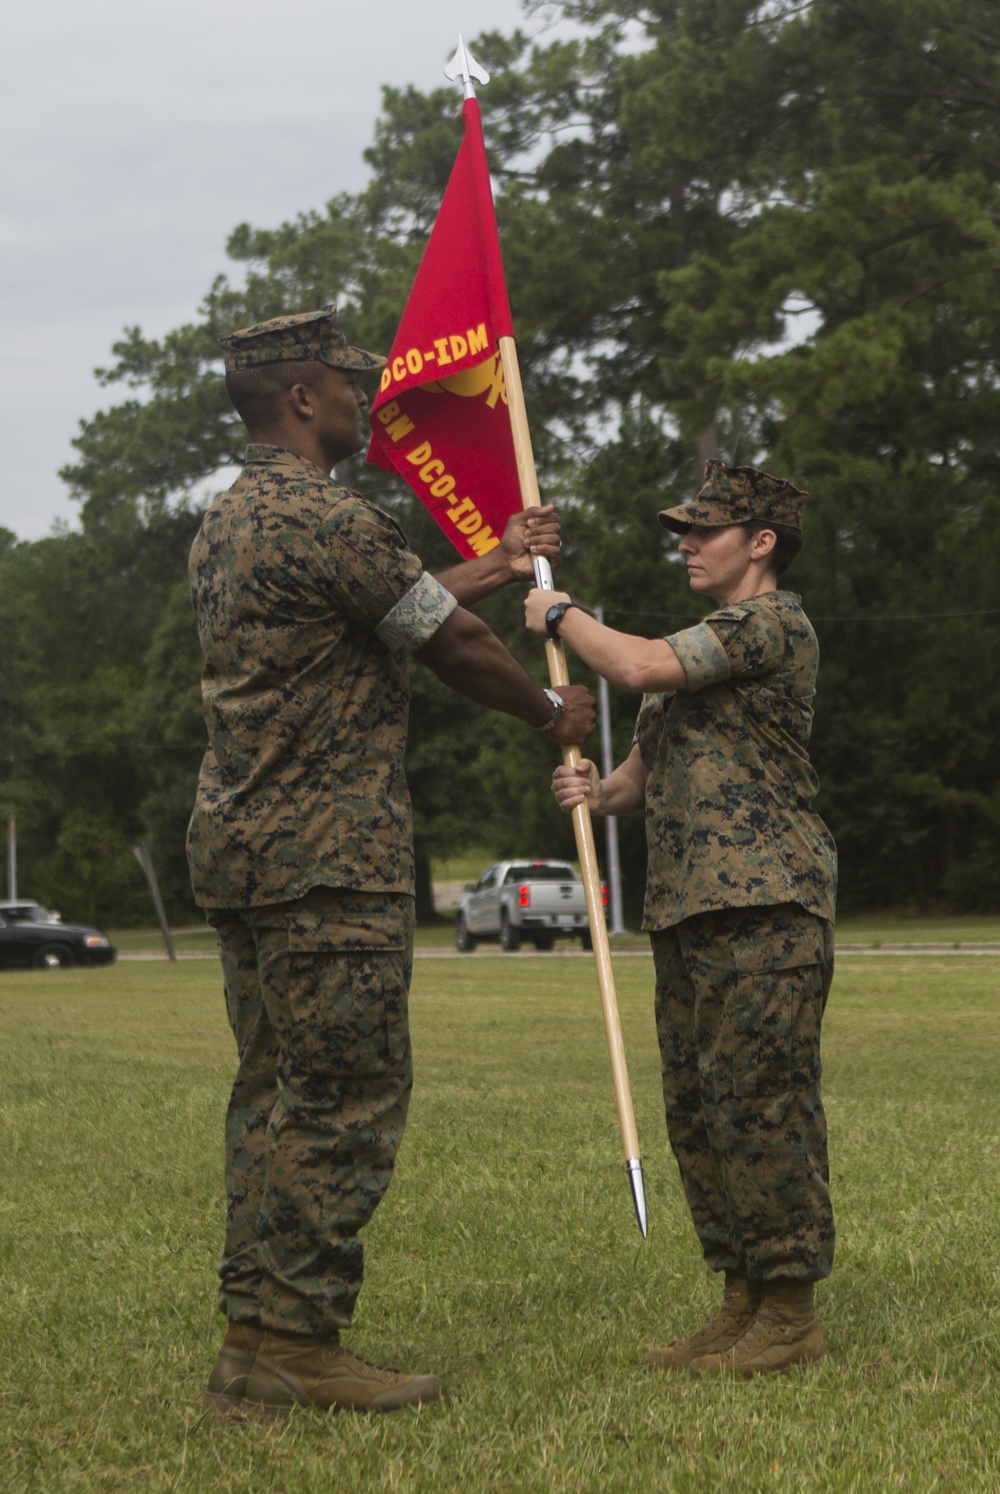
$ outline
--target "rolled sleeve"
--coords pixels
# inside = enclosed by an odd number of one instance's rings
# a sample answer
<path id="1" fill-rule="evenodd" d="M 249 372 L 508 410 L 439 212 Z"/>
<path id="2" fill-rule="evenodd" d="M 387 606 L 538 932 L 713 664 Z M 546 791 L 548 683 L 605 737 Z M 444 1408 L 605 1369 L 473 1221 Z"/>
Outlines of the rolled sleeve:
<path id="1" fill-rule="evenodd" d="M 716 631 L 706 622 L 668 637 L 666 641 L 672 646 L 680 661 L 685 675 L 687 691 L 693 693 L 710 685 L 728 681 L 732 674 L 730 660 L 726 650 Z"/>
<path id="2" fill-rule="evenodd" d="M 418 651 L 438 630 L 457 607 L 456 598 L 432 576 L 424 572 L 413 587 L 402 597 L 374 630 L 378 638 L 390 652 L 409 655 Z"/>

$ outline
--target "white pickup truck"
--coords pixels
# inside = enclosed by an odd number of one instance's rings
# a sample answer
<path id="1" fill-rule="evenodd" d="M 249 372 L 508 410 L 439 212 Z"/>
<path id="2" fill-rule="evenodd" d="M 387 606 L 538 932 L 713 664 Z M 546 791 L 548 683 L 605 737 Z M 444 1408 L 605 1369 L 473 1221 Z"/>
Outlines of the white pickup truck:
<path id="1" fill-rule="evenodd" d="M 498 940 L 504 950 L 516 951 L 524 940 L 530 940 L 538 950 L 551 950 L 556 938 L 579 936 L 585 949 L 592 948 L 583 884 L 575 870 L 566 862 L 521 860 L 496 863 L 487 868 L 475 884 L 467 883 L 457 909 L 455 931 L 457 949 L 466 953 L 475 949 L 478 940 Z"/>

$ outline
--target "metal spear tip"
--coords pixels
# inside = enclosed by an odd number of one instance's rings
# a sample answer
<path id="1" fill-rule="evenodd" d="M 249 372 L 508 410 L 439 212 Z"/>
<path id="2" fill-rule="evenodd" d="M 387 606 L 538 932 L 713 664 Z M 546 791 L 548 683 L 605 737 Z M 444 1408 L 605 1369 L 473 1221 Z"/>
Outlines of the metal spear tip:
<path id="1" fill-rule="evenodd" d="M 641 1160 L 637 1158 L 630 1158 L 626 1163 L 632 1191 L 633 1201 L 637 1220 L 643 1239 L 647 1239 L 648 1229 L 646 1204 Z"/>
<path id="2" fill-rule="evenodd" d="M 446 77 L 453 81 L 463 80 L 466 98 L 475 97 L 474 80 L 484 86 L 490 82 L 490 76 L 483 67 L 476 62 L 469 52 L 460 33 L 458 49 L 444 70 Z"/>

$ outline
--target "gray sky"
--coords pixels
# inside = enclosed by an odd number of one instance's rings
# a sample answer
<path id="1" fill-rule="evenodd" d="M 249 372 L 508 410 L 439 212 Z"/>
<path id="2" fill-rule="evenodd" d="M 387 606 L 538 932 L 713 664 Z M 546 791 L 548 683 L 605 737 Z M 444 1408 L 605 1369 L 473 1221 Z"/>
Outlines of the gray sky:
<path id="1" fill-rule="evenodd" d="M 0 238 L 5 272 L 0 279 L 0 390 L 5 417 L 0 524 L 24 539 L 39 538 L 59 520 L 75 526 L 78 509 L 56 474 L 74 455 L 69 443 L 81 418 L 124 397 L 123 391 L 98 387 L 92 369 L 111 362 L 110 346 L 127 324 L 155 337 L 191 318 L 216 273 L 226 269 L 224 242 L 238 222 L 271 227 L 365 180 L 362 152 L 371 140 L 383 83 L 436 87 L 461 31 L 468 42 L 484 29 L 541 31 L 544 21 L 524 18 L 519 0 L 301 0 L 287 6 L 268 0 L 34 0 L 6 10 L 0 76 Z"/>

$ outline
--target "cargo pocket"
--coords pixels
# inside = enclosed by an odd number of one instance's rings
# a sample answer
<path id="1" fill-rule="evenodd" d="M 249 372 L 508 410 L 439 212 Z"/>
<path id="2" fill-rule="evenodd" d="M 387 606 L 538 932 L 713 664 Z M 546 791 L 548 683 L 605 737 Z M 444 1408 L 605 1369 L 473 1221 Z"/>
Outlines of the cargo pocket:
<path id="1" fill-rule="evenodd" d="M 766 940 L 738 941 L 733 951 L 738 974 L 733 1055 L 733 1093 L 737 1096 L 772 1095 L 801 1087 L 819 1078 L 819 1034 L 822 1011 L 822 933 L 816 925 L 784 928 Z"/>
<path id="2" fill-rule="evenodd" d="M 295 1030 L 294 1048 L 298 1062 L 318 1074 L 356 1079 L 406 1067 L 410 1053 L 408 1021 L 409 946 L 401 927 L 396 927 L 394 919 L 338 918 L 303 911 L 290 914 L 287 927 L 287 1004 L 289 1021 Z"/>

